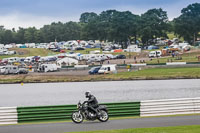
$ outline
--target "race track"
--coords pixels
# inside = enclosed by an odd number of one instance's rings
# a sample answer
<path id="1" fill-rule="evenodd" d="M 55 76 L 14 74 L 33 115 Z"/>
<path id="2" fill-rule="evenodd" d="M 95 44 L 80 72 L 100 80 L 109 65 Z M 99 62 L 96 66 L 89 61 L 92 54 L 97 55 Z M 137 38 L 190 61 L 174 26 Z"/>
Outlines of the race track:
<path id="1" fill-rule="evenodd" d="M 63 133 L 67 132 L 84 131 L 106 130 L 117 129 L 137 128 L 161 127 L 175 126 L 188 125 L 200 125 L 200 115 L 195 115 L 193 116 L 183 116 L 165 117 L 145 118 L 130 119 L 116 120 L 111 120 L 105 123 L 101 123 L 97 121 L 93 122 L 85 122 L 81 124 L 75 124 L 71 122 L 59 123 L 37 124 L 32 124 L 18 125 L 14 125 L 0 126 L 0 133 Z"/>
<path id="2" fill-rule="evenodd" d="M 24 84 L 23 86 L 20 84 L 0 84 L 1 91 L 0 94 L 0 107 L 25 106 L 34 106 L 55 105 L 77 104 L 79 100 L 84 101 L 86 100 L 84 93 L 89 90 L 95 95 L 100 103 L 123 102 L 129 102 L 145 100 L 171 99 L 178 98 L 189 98 L 200 97 L 200 88 L 199 90 L 200 83 L 200 79 L 186 79 L 182 80 L 151 80 L 129 81 L 116 81 L 94 82 L 82 82 L 60 83 L 46 83 Z"/>

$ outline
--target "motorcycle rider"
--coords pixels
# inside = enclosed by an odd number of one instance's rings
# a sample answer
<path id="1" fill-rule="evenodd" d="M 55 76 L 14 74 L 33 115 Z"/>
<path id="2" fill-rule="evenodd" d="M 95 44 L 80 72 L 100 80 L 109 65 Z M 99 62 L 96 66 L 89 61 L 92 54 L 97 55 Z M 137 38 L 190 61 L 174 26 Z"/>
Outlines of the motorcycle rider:
<path id="1" fill-rule="evenodd" d="M 88 104 L 88 108 L 95 112 L 97 116 L 100 116 L 100 114 L 97 110 L 98 106 L 99 108 L 98 102 L 95 96 L 93 95 L 92 95 L 90 91 L 89 91 L 85 92 L 86 99 L 87 97 L 88 99 L 88 101 L 86 101 Z"/>

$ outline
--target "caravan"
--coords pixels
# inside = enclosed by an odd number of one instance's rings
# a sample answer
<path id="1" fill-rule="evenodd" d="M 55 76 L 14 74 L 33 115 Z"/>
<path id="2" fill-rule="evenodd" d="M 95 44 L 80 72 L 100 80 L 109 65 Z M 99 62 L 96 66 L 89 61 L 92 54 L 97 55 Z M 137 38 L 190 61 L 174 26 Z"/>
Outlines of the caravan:
<path id="1" fill-rule="evenodd" d="M 38 72 L 49 72 L 58 71 L 58 68 L 56 64 L 43 64 L 38 67 Z"/>
<path id="2" fill-rule="evenodd" d="M 113 64 L 109 65 L 102 65 L 102 66 L 98 72 L 100 74 L 104 74 L 113 73 L 117 73 L 116 66 L 116 64 Z"/>
<path id="3" fill-rule="evenodd" d="M 24 68 L 20 68 L 16 66 L 10 65 L 6 65 L 8 66 L 3 66 L 1 69 L 1 74 L 27 74 L 28 72 L 29 71 Z"/>
<path id="4" fill-rule="evenodd" d="M 157 51 L 151 51 L 149 54 L 149 58 L 156 57 L 160 57 L 162 54 L 163 53 L 159 50 Z"/>

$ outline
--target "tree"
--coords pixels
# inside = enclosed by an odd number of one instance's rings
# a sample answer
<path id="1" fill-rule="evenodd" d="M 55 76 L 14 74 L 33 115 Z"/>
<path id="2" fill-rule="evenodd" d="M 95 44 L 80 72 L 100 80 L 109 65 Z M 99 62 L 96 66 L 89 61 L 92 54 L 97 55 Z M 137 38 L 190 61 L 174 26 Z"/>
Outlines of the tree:
<path id="1" fill-rule="evenodd" d="M 70 22 L 65 23 L 64 28 L 64 39 L 62 39 L 66 41 L 71 40 L 80 40 L 81 28 L 81 27 L 80 23 L 70 21 Z"/>
<path id="2" fill-rule="evenodd" d="M 152 40 L 158 37 L 167 37 L 166 31 L 167 33 L 168 29 L 168 21 L 167 12 L 162 10 L 161 8 L 157 9 L 151 9 L 149 10 L 145 13 L 141 15 L 140 26 L 140 33 L 143 43 L 148 43 L 149 40 Z"/>
<path id="3" fill-rule="evenodd" d="M 4 37 L 4 33 L 5 29 L 4 26 L 0 26 L 0 43 L 3 43 L 4 39 L 3 41 Z"/>
<path id="4" fill-rule="evenodd" d="M 126 12 L 115 12 L 113 15 L 111 22 L 111 32 L 110 30 L 109 34 L 111 38 L 112 39 L 117 42 L 126 42 L 131 39 L 132 36 L 135 37 L 135 42 L 137 38 L 136 35 L 137 37 L 138 24 L 139 16 L 135 15 L 128 11 L 124 11 Z M 125 47 L 127 47 L 126 45 Z"/>
<path id="5" fill-rule="evenodd" d="M 90 12 L 86 12 L 82 14 L 81 15 L 80 19 L 79 19 L 81 23 L 87 23 L 94 19 L 96 19 L 98 15 L 97 14 L 93 12 L 89 13 Z"/>
<path id="6" fill-rule="evenodd" d="M 190 43 L 195 41 L 199 32 L 200 32 L 200 3 L 193 3 L 195 4 L 191 4 L 185 8 L 184 7 L 181 11 L 181 15 L 173 20 L 174 22 L 175 33 L 179 35 L 179 36 L 184 38 L 186 41 L 190 42 Z"/>
<path id="7" fill-rule="evenodd" d="M 16 43 L 25 43 L 25 37 L 24 39 L 25 29 L 21 27 L 19 27 L 19 29 L 16 34 Z"/>
<path id="8" fill-rule="evenodd" d="M 97 29 L 99 28 L 98 25 L 99 27 L 98 23 L 98 19 L 97 18 L 90 21 L 87 23 L 81 23 L 81 39 L 86 40 L 94 40 L 99 39 L 98 33 Z"/>
<path id="9" fill-rule="evenodd" d="M 25 30 L 24 37 L 24 38 L 27 43 L 31 43 L 35 42 L 35 32 L 38 30 L 34 27 L 29 27 L 29 28 Z"/>
<path id="10" fill-rule="evenodd" d="M 12 32 L 11 30 L 6 30 L 4 31 L 3 40 L 4 45 L 5 44 L 9 44 L 14 42 Z"/>

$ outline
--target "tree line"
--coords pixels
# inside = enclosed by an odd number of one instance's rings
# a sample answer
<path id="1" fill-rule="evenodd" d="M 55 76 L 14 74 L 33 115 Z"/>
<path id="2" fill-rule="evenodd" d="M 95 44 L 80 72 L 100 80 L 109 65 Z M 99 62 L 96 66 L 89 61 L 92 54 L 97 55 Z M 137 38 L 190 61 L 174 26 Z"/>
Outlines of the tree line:
<path id="1" fill-rule="evenodd" d="M 35 43 L 52 42 L 56 39 L 57 41 L 80 40 L 93 40 L 110 41 L 122 44 L 124 47 L 127 42 L 134 41 L 140 39 L 143 44 L 151 44 L 155 38 L 168 38 L 167 33 L 172 32 L 179 36 L 179 37 L 183 37 L 185 41 L 191 43 L 195 41 L 199 35 L 200 31 L 200 3 L 195 3 L 189 5 L 181 10 L 181 15 L 170 22 L 168 19 L 167 12 L 162 10 L 161 8 L 157 9 L 151 9 L 143 14 L 139 15 L 134 14 L 129 11 L 124 11 L 110 10 L 104 11 L 99 14 L 92 12 L 86 12 L 81 14 L 79 22 L 72 22 L 72 21 L 64 23 L 60 22 L 54 22 L 49 25 L 44 25 L 42 28 L 38 29 L 34 27 L 24 28 L 20 27 L 17 31 L 13 28 L 12 30 L 5 29 L 4 26 L 0 26 L 0 43 L 6 44 L 13 43 Z"/>

